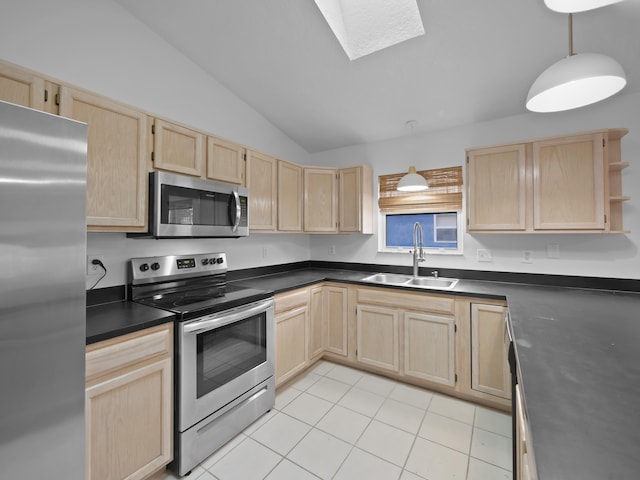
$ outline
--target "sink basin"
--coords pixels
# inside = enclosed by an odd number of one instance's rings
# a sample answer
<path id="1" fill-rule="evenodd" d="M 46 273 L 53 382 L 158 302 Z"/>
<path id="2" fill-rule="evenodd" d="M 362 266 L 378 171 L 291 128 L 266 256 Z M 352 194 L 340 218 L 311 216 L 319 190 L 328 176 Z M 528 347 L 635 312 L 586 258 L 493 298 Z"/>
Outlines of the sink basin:
<path id="1" fill-rule="evenodd" d="M 379 273 L 374 275 L 364 278 L 363 281 L 378 283 L 391 284 L 403 284 L 414 278 L 408 275 L 383 273 Z"/>
<path id="2" fill-rule="evenodd" d="M 450 289 L 454 288 L 458 281 L 457 279 L 442 278 L 428 277 L 417 277 L 415 278 L 411 278 L 407 283 L 408 285 L 422 287 L 437 288 L 446 289 Z"/>
<path id="3" fill-rule="evenodd" d="M 439 277 L 415 277 L 408 275 L 385 273 L 378 273 L 362 279 L 367 282 L 400 286 L 415 287 L 430 289 L 452 289 L 456 286 L 458 279 L 445 278 Z"/>

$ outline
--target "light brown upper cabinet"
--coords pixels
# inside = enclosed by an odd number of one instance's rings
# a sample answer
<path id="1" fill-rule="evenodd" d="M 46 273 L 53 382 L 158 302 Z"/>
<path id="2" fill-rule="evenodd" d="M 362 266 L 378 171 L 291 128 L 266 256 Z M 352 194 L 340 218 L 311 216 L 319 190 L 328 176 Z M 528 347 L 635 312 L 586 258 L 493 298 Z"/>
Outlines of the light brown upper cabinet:
<path id="1" fill-rule="evenodd" d="M 145 230 L 147 217 L 146 213 L 147 195 L 147 169 L 148 121 L 146 115 L 129 107 L 91 93 L 68 87 L 62 86 L 60 90 L 60 115 L 87 123 L 88 130 L 87 199 L 87 224 L 90 231 L 138 232 Z"/>
<path id="2" fill-rule="evenodd" d="M 278 163 L 278 230 L 290 232 L 302 232 L 303 228 L 303 168 L 295 164 L 279 160 Z"/>
<path id="3" fill-rule="evenodd" d="M 522 143 L 467 150 L 467 228 L 469 232 L 576 233 L 623 233 L 622 214 L 622 202 L 630 198 L 622 195 L 621 170 L 629 165 L 621 160 L 620 139 L 627 133 L 627 129 L 608 129 L 543 139 Z"/>
<path id="4" fill-rule="evenodd" d="M 247 150 L 247 163 L 246 167 L 247 171 L 246 179 L 249 190 L 249 216 L 250 230 L 257 231 L 275 231 L 277 226 L 277 159 L 255 151 Z"/>
<path id="5" fill-rule="evenodd" d="M 468 193 L 467 198 L 468 230 L 472 231 L 481 230 L 511 230 L 516 231 L 525 230 L 525 199 L 526 191 L 525 168 L 525 145 L 519 144 L 468 151 L 467 176 Z"/>
<path id="6" fill-rule="evenodd" d="M 309 167 L 304 169 L 304 231 L 312 233 L 337 233 L 338 229 L 337 220 L 338 199 L 337 190 L 337 170 L 332 168 Z"/>
<path id="7" fill-rule="evenodd" d="M 202 177 L 205 154 L 205 135 L 197 131 L 159 119 L 155 119 L 152 132 L 154 136 L 153 143 L 154 147 L 152 160 L 154 169 L 164 170 L 182 174 L 192 175 L 198 177 Z"/>
<path id="8" fill-rule="evenodd" d="M 244 185 L 245 181 L 245 161 L 246 157 L 245 148 L 232 142 L 209 136 L 207 140 L 207 165 L 206 174 L 208 179 L 240 185 Z"/>
<path id="9" fill-rule="evenodd" d="M 340 169 L 338 175 L 339 207 L 338 228 L 340 232 L 371 234 L 373 233 L 373 170 L 369 167 L 365 165 L 348 168 Z"/>
<path id="10" fill-rule="evenodd" d="M 45 94 L 45 80 L 29 71 L 14 67 L 8 64 L 0 63 L 0 100 L 40 110 L 45 112 Z"/>

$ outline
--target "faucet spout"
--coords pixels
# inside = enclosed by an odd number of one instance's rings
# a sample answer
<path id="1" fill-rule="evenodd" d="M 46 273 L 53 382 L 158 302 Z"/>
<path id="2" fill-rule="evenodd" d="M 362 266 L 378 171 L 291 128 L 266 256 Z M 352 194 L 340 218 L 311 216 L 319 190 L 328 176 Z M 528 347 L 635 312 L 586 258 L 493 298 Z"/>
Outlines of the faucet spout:
<path id="1" fill-rule="evenodd" d="M 413 230 L 413 276 L 416 277 L 418 276 L 418 266 L 419 262 L 425 261 L 424 251 L 423 246 L 423 230 L 419 222 L 415 222 Z"/>

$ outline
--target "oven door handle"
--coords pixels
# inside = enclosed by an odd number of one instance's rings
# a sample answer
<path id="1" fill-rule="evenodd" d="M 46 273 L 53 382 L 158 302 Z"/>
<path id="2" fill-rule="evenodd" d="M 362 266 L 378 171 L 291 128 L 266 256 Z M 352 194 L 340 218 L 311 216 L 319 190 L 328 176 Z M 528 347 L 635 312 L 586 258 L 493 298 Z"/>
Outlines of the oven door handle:
<path id="1" fill-rule="evenodd" d="M 184 325 L 183 329 L 184 333 L 200 333 L 218 328 L 235 322 L 267 311 L 274 304 L 273 300 L 268 300 L 246 308 L 235 309 L 228 312 L 219 313 L 204 317 L 201 319 Z"/>

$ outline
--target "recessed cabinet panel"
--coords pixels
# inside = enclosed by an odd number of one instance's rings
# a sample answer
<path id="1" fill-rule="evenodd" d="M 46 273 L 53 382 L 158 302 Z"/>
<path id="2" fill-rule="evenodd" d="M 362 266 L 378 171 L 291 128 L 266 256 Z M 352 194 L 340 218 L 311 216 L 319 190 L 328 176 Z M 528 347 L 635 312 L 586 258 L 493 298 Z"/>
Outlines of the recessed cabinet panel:
<path id="1" fill-rule="evenodd" d="M 337 202 L 336 169 L 328 168 L 304 168 L 304 229 L 306 232 L 327 233 L 333 233 L 337 232 Z"/>
<path id="2" fill-rule="evenodd" d="M 275 368 L 276 374 L 276 383 L 280 384 L 284 382 L 295 375 L 306 367 L 308 347 L 307 346 L 307 330 L 309 309 L 307 304 L 276 315 L 275 324 L 276 337 L 275 341 L 276 355 L 276 364 Z"/>
<path id="3" fill-rule="evenodd" d="M 507 399 L 511 398 L 511 391 L 510 374 L 507 355 L 507 348 L 505 344 L 505 318 L 507 311 L 506 307 L 494 305 L 488 305 L 473 303 L 471 307 L 471 355 L 472 389 Z"/>
<path id="4" fill-rule="evenodd" d="M 444 317 L 413 312 L 404 312 L 404 373 L 411 376 L 450 386 L 455 386 L 455 351 L 454 346 L 455 322 L 453 317 Z"/>
<path id="5" fill-rule="evenodd" d="M 254 151 L 247 151 L 247 186 L 250 192 L 249 197 L 249 214 L 250 230 L 275 231 L 277 226 L 277 159 Z"/>
<path id="6" fill-rule="evenodd" d="M 154 123 L 154 168 L 201 177 L 203 172 L 203 161 L 205 154 L 205 135 L 196 131 L 160 119 L 156 119 Z"/>
<path id="7" fill-rule="evenodd" d="M 399 312 L 395 309 L 363 305 L 357 305 L 357 360 L 362 363 L 394 372 L 399 372 L 399 344 L 398 340 Z"/>
<path id="8" fill-rule="evenodd" d="M 534 229 L 604 229 L 605 202 L 604 191 L 605 182 L 603 164 L 603 138 L 601 133 L 592 135 L 576 136 L 533 143 L 534 191 Z"/>
<path id="9" fill-rule="evenodd" d="M 0 62 L 0 100 L 35 109 L 45 111 L 45 83 L 44 79 L 26 70 L 19 69 Z"/>
<path id="10" fill-rule="evenodd" d="M 325 349 L 326 329 L 325 313 L 326 301 L 324 287 L 319 286 L 310 289 L 309 300 L 309 328 L 308 351 L 310 360 L 322 355 Z"/>
<path id="11" fill-rule="evenodd" d="M 86 92 L 62 86 L 61 91 L 60 115 L 87 123 L 88 127 L 87 190 L 87 223 L 91 231 L 142 231 L 146 223 L 147 183 L 146 159 L 147 155 L 147 115 L 120 104 Z"/>
<path id="12" fill-rule="evenodd" d="M 326 305 L 327 341 L 326 350 L 332 353 L 347 356 L 348 352 L 348 290 L 346 287 L 332 286 L 325 286 Z"/>
<path id="13" fill-rule="evenodd" d="M 302 232 L 303 228 L 303 168 L 298 165 L 279 160 L 278 163 L 278 231 Z"/>
<path id="14" fill-rule="evenodd" d="M 468 189 L 467 205 L 469 222 L 468 227 L 469 231 L 490 229 L 491 230 L 525 230 L 525 197 L 526 193 L 525 172 L 525 145 L 510 145 L 508 146 L 477 150 L 468 153 L 468 173 L 467 177 Z"/>
<path id="15" fill-rule="evenodd" d="M 207 178 L 218 181 L 241 185 L 244 185 L 245 161 L 245 151 L 244 147 L 228 141 L 209 136 L 207 139 Z"/>

